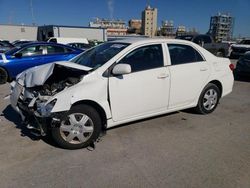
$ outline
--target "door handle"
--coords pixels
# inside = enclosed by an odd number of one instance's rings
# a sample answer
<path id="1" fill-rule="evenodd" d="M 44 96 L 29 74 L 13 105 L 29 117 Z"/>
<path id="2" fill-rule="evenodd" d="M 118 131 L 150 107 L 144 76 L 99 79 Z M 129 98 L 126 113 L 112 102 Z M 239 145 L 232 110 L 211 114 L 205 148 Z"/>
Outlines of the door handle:
<path id="1" fill-rule="evenodd" d="M 209 69 L 205 68 L 201 68 L 200 71 L 207 71 Z"/>
<path id="2" fill-rule="evenodd" d="M 160 79 L 163 79 L 169 77 L 169 75 L 167 74 L 163 74 L 161 75 L 160 75 L 156 78 Z"/>

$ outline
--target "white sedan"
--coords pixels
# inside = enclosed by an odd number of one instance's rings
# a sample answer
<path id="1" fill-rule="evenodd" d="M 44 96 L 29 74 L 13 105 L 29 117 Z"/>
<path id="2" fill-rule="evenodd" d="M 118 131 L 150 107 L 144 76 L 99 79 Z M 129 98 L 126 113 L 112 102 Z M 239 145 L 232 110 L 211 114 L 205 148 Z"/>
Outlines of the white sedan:
<path id="1" fill-rule="evenodd" d="M 43 136 L 50 132 L 55 141 L 63 148 L 74 149 L 85 147 L 96 141 L 100 134 L 108 128 L 125 123 L 175 111 L 191 108 L 202 114 L 209 114 L 215 110 L 220 98 L 232 92 L 233 82 L 232 65 L 227 58 L 218 58 L 200 46 L 188 41 L 161 39 L 128 39 L 118 41 L 108 42 L 87 50 L 69 62 L 57 62 L 32 68 L 18 75 L 16 81 L 12 82 L 11 104 L 20 115 L 29 128 L 37 131 Z"/>

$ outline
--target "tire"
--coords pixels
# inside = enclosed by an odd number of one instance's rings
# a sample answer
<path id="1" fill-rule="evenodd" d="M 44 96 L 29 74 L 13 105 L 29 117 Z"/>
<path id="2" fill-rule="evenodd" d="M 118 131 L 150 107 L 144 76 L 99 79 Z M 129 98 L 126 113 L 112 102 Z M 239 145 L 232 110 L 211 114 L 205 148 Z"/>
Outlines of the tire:
<path id="1" fill-rule="evenodd" d="M 221 93 L 219 89 L 215 84 L 209 83 L 203 90 L 199 98 L 199 100 L 197 106 L 195 107 L 195 111 L 200 114 L 208 114 L 213 112 L 216 108 L 218 104 L 220 97 Z"/>
<path id="2" fill-rule="evenodd" d="M 88 105 L 77 105 L 72 107 L 66 115 L 66 116 L 61 119 L 61 122 L 59 127 L 52 128 L 52 137 L 59 146 L 65 149 L 78 149 L 83 148 L 88 146 L 92 143 L 96 141 L 96 140 L 99 136 L 101 132 L 102 124 L 100 116 L 96 110 L 92 107 Z"/>
<path id="3" fill-rule="evenodd" d="M 6 70 L 0 67 L 0 84 L 5 84 L 8 80 L 8 74 Z"/>

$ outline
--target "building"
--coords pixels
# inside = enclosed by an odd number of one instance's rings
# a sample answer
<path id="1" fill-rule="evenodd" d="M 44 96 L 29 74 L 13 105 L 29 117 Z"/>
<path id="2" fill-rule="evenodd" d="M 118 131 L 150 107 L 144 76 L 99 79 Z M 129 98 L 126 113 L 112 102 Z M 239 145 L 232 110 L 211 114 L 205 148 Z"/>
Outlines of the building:
<path id="1" fill-rule="evenodd" d="M 97 28 L 89 27 L 75 26 L 55 25 L 46 25 L 44 26 L 39 26 L 38 29 L 37 36 L 37 40 L 41 41 L 45 41 L 49 39 L 51 37 L 64 37 L 81 38 L 85 38 L 89 40 L 106 41 L 107 41 L 107 32 L 105 28 Z"/>
<path id="2" fill-rule="evenodd" d="M 89 25 L 90 27 L 105 28 L 107 29 L 107 35 L 110 36 L 122 36 L 127 34 L 127 28 L 125 22 L 126 21 L 120 20 L 114 20 L 102 19 L 96 18 L 95 20 L 90 22 Z"/>
<path id="3" fill-rule="evenodd" d="M 157 10 L 156 8 L 152 8 L 149 6 L 148 5 L 142 13 L 142 34 L 146 36 L 152 37 L 156 35 L 157 33 Z"/>
<path id="4" fill-rule="evenodd" d="M 128 33 L 141 34 L 142 22 L 142 20 L 136 19 L 131 19 L 130 21 L 129 19 L 128 25 L 129 23 Z"/>
<path id="5" fill-rule="evenodd" d="M 24 39 L 33 41 L 37 40 L 37 32 L 38 28 L 37 26 L 23 25 L 16 25 L 4 24 L 0 24 L 0 39 L 8 40 L 12 42 L 16 40 Z"/>
<path id="6" fill-rule="evenodd" d="M 182 26 L 178 26 L 176 30 L 176 36 L 179 36 L 186 35 L 186 27 L 181 25 Z"/>
<path id="7" fill-rule="evenodd" d="M 158 33 L 162 36 L 166 36 L 168 38 L 175 38 L 176 34 L 176 32 L 174 27 L 174 23 L 172 20 L 170 21 L 165 20 L 167 21 L 162 21 L 162 26 L 160 28 L 160 33 Z"/>
<path id="8" fill-rule="evenodd" d="M 233 36 L 234 18 L 228 14 L 223 14 L 219 13 L 215 16 L 212 16 L 210 20 L 210 25 L 208 33 L 209 34 L 216 40 L 214 41 L 231 40 Z"/>

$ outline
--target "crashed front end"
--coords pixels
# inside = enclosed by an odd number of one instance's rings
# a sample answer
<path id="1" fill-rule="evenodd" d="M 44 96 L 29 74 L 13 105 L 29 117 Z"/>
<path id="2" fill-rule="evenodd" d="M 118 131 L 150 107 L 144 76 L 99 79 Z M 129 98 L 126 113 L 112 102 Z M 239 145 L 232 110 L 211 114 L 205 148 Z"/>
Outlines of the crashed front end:
<path id="1" fill-rule="evenodd" d="M 65 111 L 54 113 L 51 112 L 53 108 L 57 101 L 56 94 L 78 83 L 82 80 L 83 76 L 87 74 L 87 70 L 81 70 L 63 65 L 62 62 L 58 64 L 54 63 L 40 66 L 29 69 L 18 75 L 16 81 L 11 82 L 11 92 L 10 99 L 11 105 L 20 115 L 24 125 L 37 135 L 45 136 L 51 127 L 56 126 L 61 118 L 65 115 Z"/>

